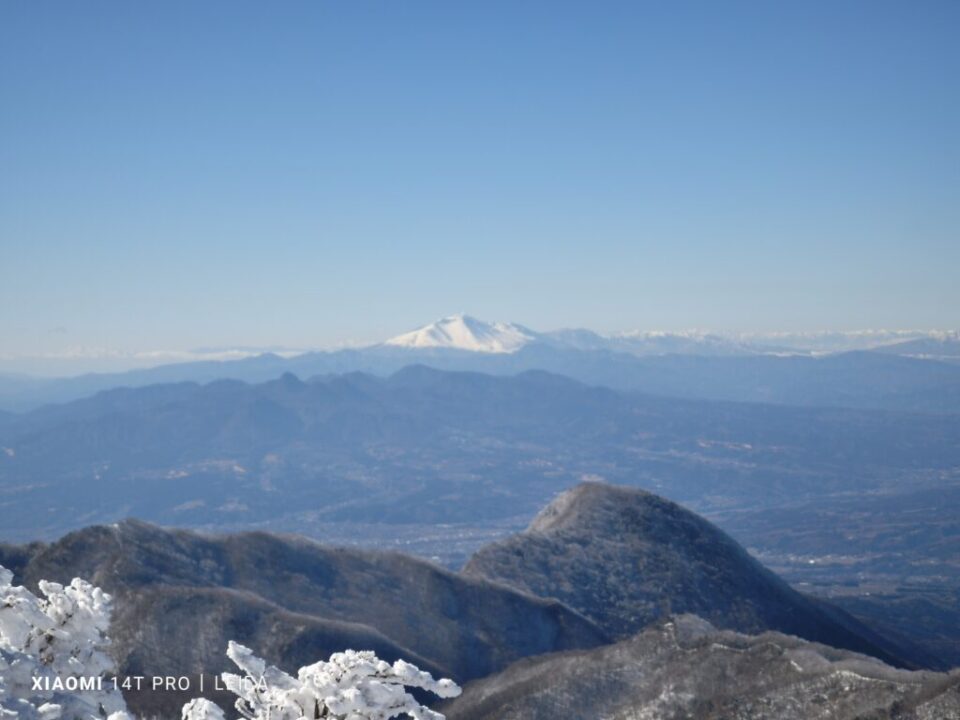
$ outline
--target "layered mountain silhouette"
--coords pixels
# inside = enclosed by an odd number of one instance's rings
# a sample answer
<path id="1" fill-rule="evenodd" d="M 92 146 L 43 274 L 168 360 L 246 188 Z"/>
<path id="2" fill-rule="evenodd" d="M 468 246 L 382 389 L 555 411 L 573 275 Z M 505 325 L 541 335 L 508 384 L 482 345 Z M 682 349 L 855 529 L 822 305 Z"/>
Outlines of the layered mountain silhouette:
<path id="1" fill-rule="evenodd" d="M 374 649 L 386 659 L 412 658 L 426 668 L 461 681 L 490 674 L 519 658 L 558 650 L 593 647 L 609 640 L 591 621 L 556 601 L 542 599 L 481 579 L 463 577 L 418 559 L 394 553 L 326 548 L 300 538 L 254 533 L 209 537 L 186 531 L 165 530 L 136 520 L 109 526 L 97 526 L 73 533 L 52 544 L 0 548 L 0 563 L 15 572 L 18 581 L 35 589 L 40 579 L 66 582 L 79 575 L 115 595 L 115 616 L 110 630 L 121 674 L 154 675 L 214 674 L 227 669 L 226 642 L 232 639 L 257 649 L 267 659 L 291 670 L 347 648 Z M 176 713 L 183 698 L 148 694 L 132 699 L 135 711 Z"/>
<path id="2" fill-rule="evenodd" d="M 562 651 L 591 649 L 627 637 L 674 612 L 695 612 L 721 627 L 758 632 L 772 629 L 837 646 L 859 650 L 892 663 L 904 663 L 893 646 L 839 610 L 796 593 L 711 524 L 672 503 L 640 491 L 588 483 L 565 494 L 543 511 L 527 532 L 481 550 L 460 575 L 403 554 L 330 548 L 299 537 L 256 533 L 215 536 L 161 528 L 134 520 L 76 531 L 53 543 L 0 547 L 0 563 L 15 571 L 17 580 L 35 589 L 40 578 L 64 583 L 79 575 L 116 595 L 112 647 L 122 673 L 149 675 L 213 674 L 227 668 L 224 647 L 230 638 L 244 643 L 288 670 L 346 648 L 370 648 L 389 660 L 400 656 L 461 682 L 498 673 L 522 658 Z M 183 697 L 151 693 L 129 698 L 139 712 L 175 712 Z"/>
<path id="3" fill-rule="evenodd" d="M 291 374 L 257 385 L 224 380 L 204 385 L 189 383 L 115 389 L 70 404 L 46 407 L 0 423 L 0 489 L 9 491 L 0 507 L 0 538 L 20 541 L 54 537 L 83 525 L 113 522 L 129 515 L 169 525 L 232 529 L 262 523 L 269 529 L 303 528 L 304 535 L 332 521 L 407 523 L 481 522 L 520 515 L 531 516 L 551 498 L 586 475 L 599 474 L 611 482 L 652 486 L 680 501 L 722 496 L 729 505 L 748 507 L 846 491 L 861 492 L 905 473 L 936 472 L 960 465 L 960 417 L 843 409 L 806 408 L 672 399 L 593 387 L 535 370 L 512 377 L 442 371 L 414 365 L 385 378 L 356 373 L 301 380 Z"/>
<path id="4" fill-rule="evenodd" d="M 836 720 L 948 720 L 960 718 L 960 675 L 896 670 L 866 657 L 770 631 L 754 637 L 717 629 L 694 615 L 667 618 L 628 640 L 591 650 L 560 653 L 522 660 L 498 674 L 468 684 L 462 696 L 441 707 L 448 720 L 592 720 L 597 717 L 612 720 L 810 720 L 815 717 Z"/>
<path id="5" fill-rule="evenodd" d="M 799 593 L 749 555 L 732 538 L 702 518 L 676 504 L 641 490 L 587 482 L 562 494 L 535 518 L 527 531 L 480 549 L 462 571 L 465 576 L 500 582 L 535 595 L 557 599 L 587 616 L 614 638 L 627 638 L 660 617 L 674 613 L 694 613 L 719 627 L 750 633 L 774 630 L 834 646 L 867 653 L 895 664 L 904 664 L 901 651 L 851 616 L 828 604 Z"/>
<path id="6" fill-rule="evenodd" d="M 287 358 L 268 353 L 238 360 L 184 362 L 124 372 L 51 379 L 0 375 L 0 410 L 26 411 L 45 404 L 68 402 L 116 387 L 140 387 L 159 383 L 206 382 L 228 379 L 255 382 L 274 380 L 287 371 L 305 379 L 321 375 L 363 372 L 385 377 L 415 363 L 443 370 L 509 375 L 540 369 L 593 385 L 684 398 L 776 403 L 803 406 L 828 406 L 956 413 L 960 407 L 960 367 L 954 362 L 940 362 L 932 358 L 953 360 L 944 349 L 926 354 L 914 347 L 907 347 L 924 359 L 866 350 L 817 356 L 752 349 L 711 336 L 646 335 L 605 338 L 585 330 L 540 334 L 510 323 L 488 323 L 457 315 L 374 346 L 309 353 Z"/>

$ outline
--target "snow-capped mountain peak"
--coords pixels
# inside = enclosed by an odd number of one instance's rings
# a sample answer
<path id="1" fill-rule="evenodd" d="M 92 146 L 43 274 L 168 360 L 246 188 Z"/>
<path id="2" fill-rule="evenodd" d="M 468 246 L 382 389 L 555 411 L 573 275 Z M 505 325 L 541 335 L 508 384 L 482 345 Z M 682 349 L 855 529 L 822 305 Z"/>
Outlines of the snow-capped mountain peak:
<path id="1" fill-rule="evenodd" d="M 387 340 L 385 344 L 390 346 L 420 349 L 427 348 L 441 348 L 490 353 L 512 353 L 536 339 L 536 333 L 516 324 L 502 322 L 488 323 L 462 313 L 443 318 L 423 327 Z"/>

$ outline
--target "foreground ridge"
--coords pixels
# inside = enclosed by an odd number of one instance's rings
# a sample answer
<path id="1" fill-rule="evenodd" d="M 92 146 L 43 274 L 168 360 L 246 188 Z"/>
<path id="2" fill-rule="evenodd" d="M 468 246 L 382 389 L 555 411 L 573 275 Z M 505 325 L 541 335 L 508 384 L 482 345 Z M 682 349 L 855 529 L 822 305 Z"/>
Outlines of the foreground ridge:
<path id="1" fill-rule="evenodd" d="M 559 653 L 521 661 L 498 674 L 469 684 L 460 698 L 441 707 L 449 720 L 548 720 L 559 717 L 617 720 L 821 720 L 955 720 L 960 717 L 960 671 L 951 674 L 897 670 L 871 658 L 776 633 L 751 636 L 717 629 L 697 616 L 683 615 L 667 619 L 627 640 L 590 651 Z"/>

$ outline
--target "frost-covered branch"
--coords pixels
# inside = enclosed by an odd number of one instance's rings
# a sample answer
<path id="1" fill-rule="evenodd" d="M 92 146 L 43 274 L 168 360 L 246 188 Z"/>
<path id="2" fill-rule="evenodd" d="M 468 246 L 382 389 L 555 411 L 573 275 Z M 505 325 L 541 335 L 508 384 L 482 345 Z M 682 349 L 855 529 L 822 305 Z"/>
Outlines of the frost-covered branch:
<path id="1" fill-rule="evenodd" d="M 38 583 L 44 598 L 39 598 L 22 586 L 13 586 L 13 573 L 0 565 L 0 717 L 47 720 L 109 717 L 113 720 L 128 717 L 124 700 L 112 683 L 95 681 L 113 669 L 113 662 L 105 651 L 110 642 L 106 634 L 109 623 L 111 597 L 100 589 L 80 579 L 75 579 L 67 586 L 45 581 Z M 72 684 L 78 689 L 66 690 Z"/>
<path id="2" fill-rule="evenodd" d="M 422 705 L 407 692 L 407 688 L 418 688 L 432 692 L 442 698 L 451 698 L 460 694 L 460 688 L 450 679 L 436 680 L 429 674 L 402 660 L 390 664 L 377 658 L 373 652 L 349 650 L 332 655 L 328 661 L 323 661 L 301 668 L 296 679 L 273 666 L 269 666 L 244 646 L 230 641 L 227 654 L 242 671 L 242 675 L 227 673 L 222 675 L 225 687 L 237 695 L 236 708 L 248 720 L 299 720 L 303 718 L 328 718 L 332 720 L 385 720 L 405 716 L 420 720 L 443 720 L 444 716 Z M 198 699 L 183 707 L 183 720 L 224 720 L 223 712 L 208 700 Z"/>
<path id="3" fill-rule="evenodd" d="M 107 652 L 111 596 L 79 578 L 64 586 L 43 580 L 39 585 L 43 598 L 13 583 L 13 574 L 0 565 L 0 720 L 130 720 L 123 697 L 112 682 L 101 680 L 114 666 Z M 296 678 L 264 662 L 245 647 L 231 641 L 227 653 L 243 674 L 223 673 L 224 686 L 237 695 L 236 708 L 247 720 L 294 720 L 324 718 L 331 720 L 387 720 L 406 716 L 418 720 L 444 720 L 442 715 L 422 705 L 407 690 L 416 687 L 444 698 L 459 696 L 460 688 L 450 679 L 435 680 L 431 675 L 402 660 L 390 664 L 377 658 L 373 652 L 346 651 L 334 654 L 329 659 L 301 668 Z M 197 699 L 185 705 L 182 713 L 184 720 L 224 720 L 222 709 L 206 699 Z"/>

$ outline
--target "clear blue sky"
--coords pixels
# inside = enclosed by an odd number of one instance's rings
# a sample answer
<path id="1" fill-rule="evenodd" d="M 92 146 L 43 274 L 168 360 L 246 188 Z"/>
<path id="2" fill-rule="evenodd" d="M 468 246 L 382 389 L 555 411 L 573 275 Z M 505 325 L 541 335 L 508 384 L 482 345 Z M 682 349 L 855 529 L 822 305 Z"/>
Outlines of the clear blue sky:
<path id="1" fill-rule="evenodd" d="M 960 2 L 811 1 L 785 2 L 216 2 L 9 2 L 0 3 L 0 353 L 41 353 L 77 345 L 132 350 L 234 345 L 320 346 L 343 340 L 378 339 L 453 312 L 521 322 L 535 328 L 789 330 L 960 326 Z"/>

